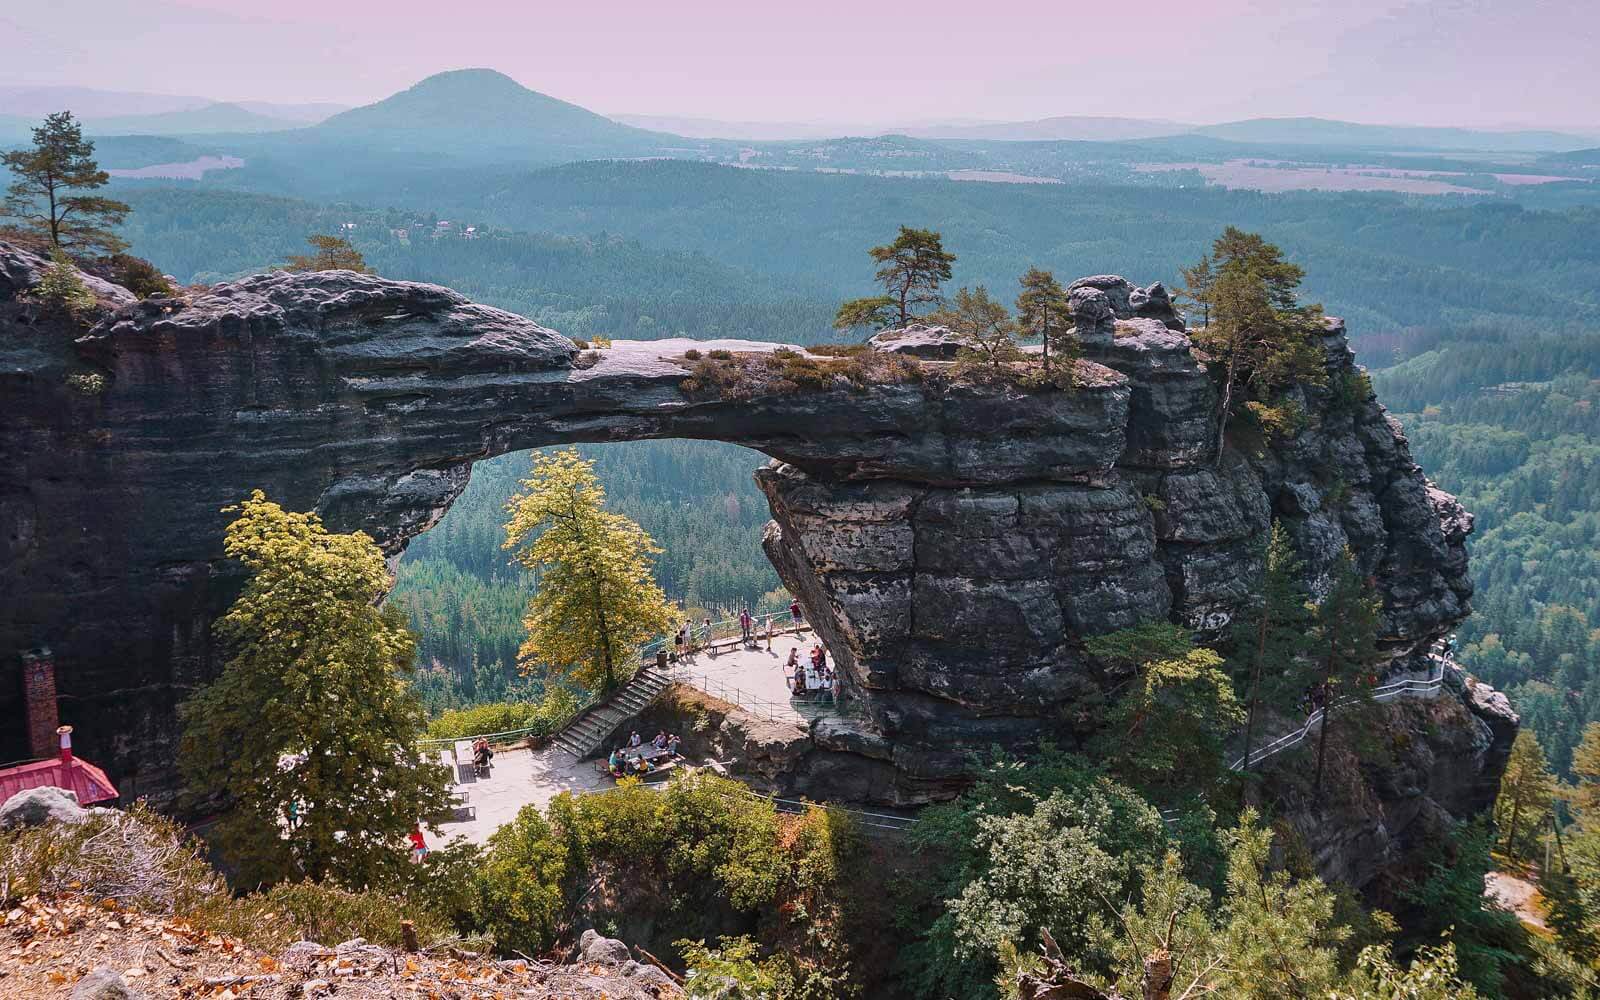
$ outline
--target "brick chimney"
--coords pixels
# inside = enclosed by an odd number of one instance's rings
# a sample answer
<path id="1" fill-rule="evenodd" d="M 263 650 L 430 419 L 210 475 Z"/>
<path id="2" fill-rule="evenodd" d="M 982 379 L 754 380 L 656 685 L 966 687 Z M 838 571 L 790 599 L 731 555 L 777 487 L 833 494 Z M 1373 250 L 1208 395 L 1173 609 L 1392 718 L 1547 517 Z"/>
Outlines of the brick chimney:
<path id="1" fill-rule="evenodd" d="M 47 758 L 57 755 L 59 748 L 57 694 L 53 653 L 43 647 L 22 654 L 23 684 L 30 757 Z"/>

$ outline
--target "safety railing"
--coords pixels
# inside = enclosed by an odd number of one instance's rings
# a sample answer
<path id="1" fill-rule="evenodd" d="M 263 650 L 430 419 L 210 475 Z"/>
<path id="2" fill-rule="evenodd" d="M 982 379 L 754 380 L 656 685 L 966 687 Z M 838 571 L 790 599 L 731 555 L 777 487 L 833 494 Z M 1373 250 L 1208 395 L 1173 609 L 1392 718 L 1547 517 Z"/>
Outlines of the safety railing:
<path id="1" fill-rule="evenodd" d="M 1400 678 L 1374 688 L 1364 699 L 1382 703 L 1409 696 L 1433 697 L 1443 685 L 1446 664 L 1442 664 L 1423 678 L 1409 677 Z M 1228 766 L 1231 771 L 1241 771 L 1283 751 L 1299 745 L 1320 726 L 1326 714 L 1326 708 L 1320 708 L 1309 714 L 1303 726 L 1250 751 L 1248 762 L 1243 755 Z M 1359 694 L 1337 699 L 1333 704 L 1334 708 L 1346 707 L 1364 700 Z"/>
<path id="2" fill-rule="evenodd" d="M 679 667 L 672 674 L 674 680 L 687 684 L 722 701 L 733 704 L 750 713 L 769 720 L 805 724 L 811 720 L 795 708 L 792 703 L 783 703 L 761 698 L 749 691 L 710 678 L 703 674 L 692 674 Z M 818 704 L 829 704 L 825 701 Z"/>

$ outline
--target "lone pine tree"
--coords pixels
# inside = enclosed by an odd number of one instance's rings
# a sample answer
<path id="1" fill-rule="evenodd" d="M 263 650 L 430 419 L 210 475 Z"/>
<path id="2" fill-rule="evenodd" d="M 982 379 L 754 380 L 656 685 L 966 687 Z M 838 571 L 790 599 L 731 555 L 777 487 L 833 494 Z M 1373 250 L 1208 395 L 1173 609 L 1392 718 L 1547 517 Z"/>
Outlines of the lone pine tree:
<path id="1" fill-rule="evenodd" d="M 15 234 L 79 258 L 116 253 L 128 247 L 126 242 L 108 228 L 120 224 L 131 210 L 127 204 L 109 198 L 79 193 L 103 187 L 110 179 L 93 158 L 94 144 L 82 137 L 81 127 L 69 111 L 49 115 L 42 125 L 32 130 L 32 146 L 0 154 L 0 161 L 18 177 L 8 188 L 2 215 L 21 221 Z"/>
<path id="2" fill-rule="evenodd" d="M 885 290 L 883 295 L 847 301 L 839 307 L 834 326 L 841 329 L 863 326 L 883 326 L 893 323 L 903 327 L 918 317 L 920 308 L 941 304 L 940 285 L 951 278 L 955 255 L 945 251 L 939 232 L 902 226 L 892 243 L 871 248 L 868 253 L 880 265 L 874 277 Z"/>

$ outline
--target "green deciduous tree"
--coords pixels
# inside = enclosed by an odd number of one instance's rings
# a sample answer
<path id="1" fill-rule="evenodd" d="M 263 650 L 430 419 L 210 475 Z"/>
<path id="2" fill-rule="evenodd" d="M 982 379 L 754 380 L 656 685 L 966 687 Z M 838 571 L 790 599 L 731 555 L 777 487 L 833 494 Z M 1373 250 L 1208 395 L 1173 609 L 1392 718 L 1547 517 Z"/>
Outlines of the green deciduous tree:
<path id="1" fill-rule="evenodd" d="M 1361 702 L 1369 697 L 1378 660 L 1377 641 L 1381 627 L 1382 607 L 1370 581 L 1360 573 L 1355 555 L 1347 546 L 1331 569 L 1328 592 L 1317 608 L 1309 651 L 1315 670 L 1323 717 L 1318 738 L 1313 797 L 1320 804 L 1328 738 L 1336 720 L 1355 713 Z M 1352 696 L 1358 703 L 1340 706 L 1338 702 Z"/>
<path id="2" fill-rule="evenodd" d="M 110 179 L 93 158 L 94 144 L 83 138 L 80 125 L 68 111 L 48 115 L 43 124 L 32 130 L 33 146 L 0 154 L 0 161 L 18 177 L 7 189 L 3 215 L 20 220 L 22 232 L 54 249 L 81 257 L 118 252 L 128 245 L 108 228 L 120 224 L 131 209 L 127 204 L 112 199 L 79 193 L 103 187 Z"/>
<path id="3" fill-rule="evenodd" d="M 863 320 L 877 322 L 892 318 L 902 328 L 916 318 L 923 307 L 938 305 L 942 300 L 938 288 L 951 277 L 955 255 L 945 251 L 939 232 L 902 226 L 895 240 L 889 244 L 871 248 L 868 253 L 879 266 L 874 278 L 885 288 L 885 295 L 848 301 L 841 306 L 835 321 L 841 328 L 862 325 Z M 891 314 L 884 306 L 892 308 Z"/>
<path id="4" fill-rule="evenodd" d="M 632 675 L 637 646 L 671 629 L 675 614 L 652 576 L 652 556 L 661 551 L 635 522 L 605 509 L 605 492 L 594 473 L 593 462 L 583 460 L 574 449 L 535 455 L 531 475 L 520 483 L 523 490 L 509 500 L 504 548 L 513 550 L 513 559 L 526 569 L 540 574 L 539 590 L 529 602 L 524 622 L 528 635 L 518 654 L 525 667 L 541 662 L 553 671 L 567 672 L 583 686 L 607 694 Z"/>
<path id="5" fill-rule="evenodd" d="M 307 241 L 316 251 L 310 255 L 291 255 L 285 269 L 293 271 L 312 271 L 345 270 L 361 273 L 370 273 L 361 254 L 344 238 L 323 234 L 308 236 Z"/>
<path id="6" fill-rule="evenodd" d="M 1026 335 L 1040 338 L 1042 345 L 1042 364 L 1047 373 L 1051 367 L 1052 336 L 1056 338 L 1055 343 L 1059 360 L 1070 371 L 1075 340 L 1060 337 L 1072 324 L 1067 295 L 1051 271 L 1031 267 L 1020 279 L 1021 291 L 1016 302 L 1018 328 Z"/>
<path id="7" fill-rule="evenodd" d="M 1505 854 L 1515 858 L 1531 858 L 1537 849 L 1537 833 L 1550 818 L 1558 790 L 1556 779 L 1550 772 L 1543 748 L 1533 730 L 1523 728 L 1518 731 L 1501 782 L 1494 810 L 1496 825 L 1504 836 L 1503 847 Z"/>
<path id="8" fill-rule="evenodd" d="M 1300 582 L 1301 566 L 1280 523 L 1274 521 L 1262 558 L 1262 575 L 1251 602 L 1234 621 L 1235 663 L 1246 714 L 1243 742 L 1245 770 L 1249 771 L 1258 714 L 1262 709 L 1288 702 L 1298 693 L 1294 682 L 1300 679 L 1295 664 L 1307 649 L 1312 610 Z"/>
<path id="9" fill-rule="evenodd" d="M 1305 272 L 1283 258 L 1281 250 L 1258 236 L 1229 226 L 1213 244 L 1211 258 L 1195 265 L 1196 276 L 1187 280 L 1204 286 L 1202 302 L 1209 310 L 1208 323 L 1192 335 L 1212 361 L 1221 365 L 1222 390 L 1219 410 L 1216 459 L 1220 464 L 1228 423 L 1237 405 L 1249 401 L 1268 401 L 1295 381 L 1321 385 L 1326 381 L 1322 353 L 1309 338 L 1321 328 L 1321 306 L 1301 306 L 1296 295 Z"/>
<path id="10" fill-rule="evenodd" d="M 425 759 L 415 747 L 426 719 L 408 683 L 415 645 L 400 613 L 376 607 L 390 583 L 383 554 L 365 533 L 330 534 L 315 514 L 289 513 L 257 491 L 235 508 L 239 515 L 227 529 L 225 551 L 250 573 L 246 587 L 216 628 L 231 654 L 220 677 L 183 705 L 184 732 L 179 763 L 193 793 L 231 805 L 216 828 L 219 842 L 246 884 L 332 877 L 354 888 L 388 883 L 407 856 L 406 834 L 419 822 L 433 824 L 449 816 L 446 769 Z"/>
<path id="11" fill-rule="evenodd" d="M 569 848 L 535 805 L 524 806 L 513 820 L 492 833 L 478 875 L 485 925 L 502 947 L 533 953 L 544 951 L 555 941 L 567 909 L 567 883 L 571 861 Z"/>

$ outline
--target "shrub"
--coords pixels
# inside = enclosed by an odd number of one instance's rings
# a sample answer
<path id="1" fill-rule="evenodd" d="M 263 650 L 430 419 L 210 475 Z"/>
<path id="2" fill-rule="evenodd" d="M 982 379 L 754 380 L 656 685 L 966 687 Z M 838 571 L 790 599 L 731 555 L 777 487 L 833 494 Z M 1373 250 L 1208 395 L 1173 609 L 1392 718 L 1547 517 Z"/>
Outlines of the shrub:
<path id="1" fill-rule="evenodd" d="M 600 335 L 596 335 L 590 339 L 591 346 L 596 349 L 610 349 L 613 345 L 613 341 L 611 337 Z"/>
<path id="2" fill-rule="evenodd" d="M 702 356 L 701 352 L 697 349 L 692 348 L 684 351 L 684 357 L 686 360 L 695 361 L 700 360 Z"/>
<path id="3" fill-rule="evenodd" d="M 175 289 L 162 272 L 148 261 L 136 256 L 119 253 L 106 259 L 105 276 L 142 299 L 155 295 L 171 296 L 175 294 Z"/>
<path id="4" fill-rule="evenodd" d="M 138 803 L 126 812 L 110 810 L 92 813 L 86 821 L 73 825 L 54 824 L 0 834 L 0 906 L 34 895 L 51 896 L 71 891 L 98 899 L 111 899 L 123 906 L 164 914 L 181 913 L 212 898 L 225 896 L 225 886 L 176 824 Z"/>
<path id="5" fill-rule="evenodd" d="M 531 729 L 529 737 L 540 738 L 552 735 L 575 716 L 579 708 L 577 697 L 568 689 L 551 685 L 538 702 L 497 702 L 446 711 L 427 725 L 427 736 L 436 739 L 453 739 L 471 736 Z"/>
<path id="6" fill-rule="evenodd" d="M 580 350 L 588 350 L 590 347 L 590 343 L 579 338 L 573 337 L 567 338 Z"/>
<path id="7" fill-rule="evenodd" d="M 81 394 L 88 396 L 97 396 L 104 392 L 108 384 L 107 380 L 103 375 L 96 373 L 77 373 L 67 376 L 66 381 L 68 387 Z"/>
<path id="8" fill-rule="evenodd" d="M 869 345 L 862 343 L 855 343 L 851 344 L 821 344 L 809 346 L 807 350 L 810 354 L 832 357 L 862 357 L 874 353 Z"/>
<path id="9" fill-rule="evenodd" d="M 242 940 L 247 946 L 261 950 L 280 951 L 297 940 L 310 940 L 329 946 L 357 937 L 392 948 L 403 945 L 401 921 L 412 920 L 421 943 L 429 946 L 455 937 L 449 922 L 434 912 L 400 895 L 371 890 L 348 890 L 328 883 L 306 882 L 280 884 L 263 893 L 254 893 L 234 899 L 220 897 L 188 914 L 195 925 Z"/>
<path id="10" fill-rule="evenodd" d="M 714 349 L 708 352 L 709 357 L 716 360 L 733 360 L 734 356 L 731 351 L 724 349 Z"/>
<path id="11" fill-rule="evenodd" d="M 585 370 L 595 367 L 600 362 L 600 357 L 598 353 L 592 350 L 582 352 L 574 361 L 573 366 L 578 369 Z"/>
<path id="12" fill-rule="evenodd" d="M 61 250 L 55 248 L 51 253 L 52 263 L 32 291 L 32 296 L 49 311 L 64 315 L 77 321 L 96 306 L 96 300 L 83 281 L 77 269 Z"/>

